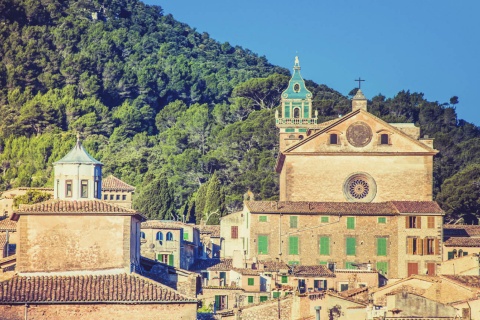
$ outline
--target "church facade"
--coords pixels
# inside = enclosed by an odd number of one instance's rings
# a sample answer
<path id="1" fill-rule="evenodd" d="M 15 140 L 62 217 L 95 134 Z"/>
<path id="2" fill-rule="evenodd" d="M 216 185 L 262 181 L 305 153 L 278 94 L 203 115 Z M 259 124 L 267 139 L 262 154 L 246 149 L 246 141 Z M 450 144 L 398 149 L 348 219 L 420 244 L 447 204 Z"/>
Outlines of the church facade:
<path id="1" fill-rule="evenodd" d="M 282 94 L 282 104 L 275 116 L 279 134 L 280 151 L 276 165 L 280 186 L 280 201 L 246 201 L 243 213 L 239 214 L 241 227 L 244 231 L 243 249 L 249 258 L 280 260 L 290 264 L 310 265 L 323 264 L 349 269 L 364 265 L 377 269 L 389 278 L 402 278 L 414 274 L 435 274 L 437 266 L 441 261 L 443 210 L 432 200 L 433 158 L 438 151 L 433 148 L 433 140 L 420 137 L 420 129 L 412 124 L 386 122 L 368 112 L 367 101 L 360 88 L 352 100 L 352 112 L 338 118 L 324 123 L 317 123 L 317 116 L 312 107 L 312 94 L 306 87 L 300 73 L 300 64 L 296 57 L 293 75 L 286 90 Z"/>

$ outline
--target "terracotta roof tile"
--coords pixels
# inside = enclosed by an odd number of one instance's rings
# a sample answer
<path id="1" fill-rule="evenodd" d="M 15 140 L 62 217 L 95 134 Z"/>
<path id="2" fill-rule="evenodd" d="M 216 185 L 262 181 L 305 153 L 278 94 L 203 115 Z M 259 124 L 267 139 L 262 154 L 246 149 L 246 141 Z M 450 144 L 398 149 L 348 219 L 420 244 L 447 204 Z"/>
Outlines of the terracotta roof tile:
<path id="1" fill-rule="evenodd" d="M 461 237 L 469 237 L 480 236 L 480 225 L 449 225 L 447 224 L 443 226 L 444 233 L 444 237 L 452 236 Z"/>
<path id="2" fill-rule="evenodd" d="M 195 227 L 199 230 L 200 234 L 210 234 L 210 236 L 215 237 L 220 237 L 220 225 L 198 225 Z"/>
<path id="3" fill-rule="evenodd" d="M 7 242 L 7 237 L 6 233 L 0 233 L 0 249 L 3 249 L 5 245 Z"/>
<path id="4" fill-rule="evenodd" d="M 171 229 L 180 230 L 188 226 L 192 226 L 179 221 L 159 220 L 148 220 L 146 221 L 141 223 L 141 229 Z"/>
<path id="5" fill-rule="evenodd" d="M 329 270 L 326 266 L 322 265 L 312 265 L 310 266 L 301 265 L 297 266 L 293 266 L 293 272 L 295 276 L 314 276 L 331 277 L 335 277 L 335 274 Z"/>
<path id="6" fill-rule="evenodd" d="M 150 279 L 134 274 L 120 274 L 118 275 L 96 275 L 74 276 L 16 276 L 6 281 L 0 283 L 0 304 L 5 303 L 23 303 L 27 302 L 36 303 L 46 302 L 50 303 L 61 302 L 102 302 L 139 303 L 146 302 L 151 303 L 174 302 L 196 302 L 196 300 L 180 294 L 172 289 Z"/>
<path id="7" fill-rule="evenodd" d="M 242 268 L 235 268 L 231 269 L 243 275 L 249 276 L 248 275 L 252 276 L 256 276 L 263 272 L 264 271 L 256 269 Z"/>
<path id="8" fill-rule="evenodd" d="M 0 232 L 11 231 L 16 231 L 16 221 L 11 220 L 9 217 L 6 217 L 1 220 L 0 221 Z"/>
<path id="9" fill-rule="evenodd" d="M 212 266 L 207 268 L 207 270 L 212 271 L 224 271 L 233 269 L 232 259 L 221 259 L 218 263 Z"/>
<path id="10" fill-rule="evenodd" d="M 0 266 L 1 268 L 2 264 L 9 262 L 15 261 L 16 259 L 16 254 L 12 255 L 11 255 L 0 259 Z"/>
<path id="11" fill-rule="evenodd" d="M 362 287 L 360 288 L 355 288 L 340 292 L 340 296 L 341 295 L 348 298 L 353 297 L 360 294 L 368 292 L 368 288 L 366 287 Z"/>
<path id="12" fill-rule="evenodd" d="M 287 269 L 288 271 L 288 265 L 282 262 L 272 261 L 259 261 L 259 264 L 263 264 L 264 266 L 264 271 L 274 272 L 278 272 L 281 269 Z"/>
<path id="13" fill-rule="evenodd" d="M 444 245 L 447 247 L 480 247 L 480 238 L 459 237 L 452 237 L 445 241 L 444 240 Z"/>
<path id="14" fill-rule="evenodd" d="M 230 265 L 229 270 L 232 268 L 232 259 L 226 259 L 230 261 L 225 262 L 225 260 L 215 259 L 207 259 L 203 260 L 201 259 L 197 259 L 194 264 L 190 266 L 189 270 L 199 271 L 206 270 L 216 266 L 218 265 L 220 269 L 221 268 L 225 266 Z"/>
<path id="15" fill-rule="evenodd" d="M 14 212 L 14 216 L 21 214 L 33 214 L 52 213 L 56 214 L 69 213 L 76 213 L 80 214 L 89 213 L 107 213 L 130 214 L 140 214 L 135 210 L 129 209 L 114 204 L 99 200 L 51 200 L 31 205 L 22 205 Z"/>
<path id="16" fill-rule="evenodd" d="M 109 175 L 109 176 L 103 179 L 102 180 L 102 191 L 122 191 L 131 192 L 135 191 L 135 187 L 132 186 L 119 179 L 112 175 Z"/>
<path id="17" fill-rule="evenodd" d="M 436 213 L 441 214 L 443 212 L 436 202 L 430 201 L 403 201 L 387 202 L 369 203 L 347 202 L 316 202 L 264 201 L 246 201 L 245 205 L 251 213 L 283 213 L 326 214 L 341 214 L 364 215 L 396 215 L 400 213 Z"/>
<path id="18" fill-rule="evenodd" d="M 443 278 L 446 278 L 463 285 L 466 286 L 474 288 L 480 288 L 480 276 L 466 275 L 442 275 Z"/>

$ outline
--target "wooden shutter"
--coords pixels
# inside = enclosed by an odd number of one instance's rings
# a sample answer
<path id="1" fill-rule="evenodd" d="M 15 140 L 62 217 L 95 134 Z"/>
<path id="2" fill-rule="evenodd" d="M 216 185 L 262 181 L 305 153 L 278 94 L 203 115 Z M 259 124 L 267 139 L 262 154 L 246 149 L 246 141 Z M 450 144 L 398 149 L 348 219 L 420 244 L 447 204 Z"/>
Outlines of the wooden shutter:
<path id="1" fill-rule="evenodd" d="M 436 274 L 435 270 L 436 268 L 435 269 L 435 264 L 434 262 L 431 262 L 427 263 L 427 269 L 428 275 L 430 275 L 431 276 Z"/>
<path id="2" fill-rule="evenodd" d="M 429 250 L 428 245 L 429 241 L 428 240 L 430 239 L 426 238 L 424 239 L 423 240 L 423 253 L 426 255 L 430 254 L 429 253 L 428 248 Z"/>
<path id="3" fill-rule="evenodd" d="M 330 255 L 330 243 L 329 243 L 330 238 L 328 237 L 320 237 L 320 254 L 323 255 Z"/>
<path id="4" fill-rule="evenodd" d="M 428 226 L 426 227 L 431 228 L 435 228 L 435 217 L 431 216 L 430 216 L 427 218 Z"/>
<path id="5" fill-rule="evenodd" d="M 355 229 L 355 217 L 347 217 L 347 229 Z"/>
<path id="6" fill-rule="evenodd" d="M 258 254 L 268 254 L 268 236 L 258 236 Z"/>
<path id="7" fill-rule="evenodd" d="M 238 226 L 232 226 L 231 229 L 231 238 L 234 239 L 238 239 Z"/>
<path id="8" fill-rule="evenodd" d="M 219 310 L 220 304 L 220 297 L 219 295 L 215 295 L 215 309 L 218 310 Z"/>
<path id="9" fill-rule="evenodd" d="M 414 262 L 416 263 L 408 263 L 408 272 L 407 276 L 415 275 L 418 274 L 418 263 Z"/>
<path id="10" fill-rule="evenodd" d="M 424 251 L 423 250 L 423 241 L 424 243 L 423 239 L 417 238 L 417 253 L 418 255 L 422 255 Z"/>
<path id="11" fill-rule="evenodd" d="M 291 216 L 290 219 L 290 228 L 297 228 L 298 222 L 297 224 L 298 220 L 297 222 L 297 216 Z"/>
<path id="12" fill-rule="evenodd" d="M 407 238 L 407 254 L 413 254 L 413 238 Z"/>
<path id="13" fill-rule="evenodd" d="M 386 256 L 387 254 L 387 238 L 377 238 L 377 255 L 380 256 Z"/>
<path id="14" fill-rule="evenodd" d="M 354 238 L 346 238 L 346 255 L 355 255 L 356 253 L 356 239 Z"/>
<path id="15" fill-rule="evenodd" d="M 170 254 L 169 256 L 169 260 L 168 265 L 170 266 L 174 266 L 174 255 Z"/>
<path id="16" fill-rule="evenodd" d="M 421 229 L 421 224 L 422 218 L 421 216 L 417 216 L 416 218 L 417 222 L 416 227 L 417 228 Z"/>
<path id="17" fill-rule="evenodd" d="M 435 255 L 439 255 L 440 254 L 439 250 L 440 252 L 439 248 L 440 250 L 439 244 L 439 240 L 437 237 L 434 241 L 434 251 Z"/>
<path id="18" fill-rule="evenodd" d="M 289 254 L 294 255 L 298 255 L 298 236 L 290 236 L 289 239 Z"/>
<path id="19" fill-rule="evenodd" d="M 409 225 L 410 219 L 409 221 L 410 217 L 408 216 L 406 216 L 405 219 L 405 228 L 407 228 L 407 229 L 411 226 Z"/>

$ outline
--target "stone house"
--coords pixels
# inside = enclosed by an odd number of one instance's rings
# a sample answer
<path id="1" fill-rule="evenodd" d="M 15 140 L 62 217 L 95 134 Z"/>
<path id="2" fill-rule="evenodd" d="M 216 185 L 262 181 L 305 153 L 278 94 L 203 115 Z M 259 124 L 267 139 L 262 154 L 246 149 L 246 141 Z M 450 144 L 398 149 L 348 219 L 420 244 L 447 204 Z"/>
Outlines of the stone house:
<path id="1" fill-rule="evenodd" d="M 140 266 L 140 223 L 146 219 L 142 214 L 134 210 L 101 201 L 101 164 L 86 152 L 78 139 L 75 147 L 61 160 L 54 163 L 55 184 L 53 200 L 31 205 L 22 205 L 13 212 L 11 219 L 17 221 L 18 243 L 16 258 L 16 274 L 11 278 L 0 283 L 0 314 L 7 319 L 41 318 L 54 319 L 62 318 L 89 319 L 95 318 L 114 319 L 137 319 L 157 316 L 160 312 L 167 319 L 195 319 L 197 301 L 138 273 L 142 270 Z"/>
<path id="2" fill-rule="evenodd" d="M 166 264 L 178 268 L 189 270 L 192 265 L 201 254 L 200 237 L 199 231 L 195 225 L 183 223 L 179 221 L 157 220 L 149 220 L 141 224 L 141 230 L 140 234 L 141 242 L 141 254 L 146 257 Z"/>
<path id="3" fill-rule="evenodd" d="M 53 195 L 53 188 L 40 188 L 22 187 L 18 187 L 20 188 L 15 188 L 7 190 L 1 193 L 0 198 L 0 216 L 5 215 L 10 217 L 13 212 L 14 208 L 14 201 L 15 197 L 25 195 L 29 191 L 38 191 L 48 193 Z"/>
<path id="4" fill-rule="evenodd" d="M 443 261 L 461 257 L 473 253 L 480 254 L 480 225 L 443 225 Z"/>
<path id="5" fill-rule="evenodd" d="M 348 290 L 363 288 L 369 288 L 367 289 L 377 288 L 386 284 L 385 278 L 375 270 L 363 269 L 335 269 L 334 272 L 335 276 L 333 289 L 340 292 Z"/>
<path id="6" fill-rule="evenodd" d="M 110 175 L 102 180 L 102 192 L 103 200 L 107 202 L 113 203 L 127 208 L 132 208 L 132 196 L 136 188 L 128 184 L 112 175 Z"/>
<path id="7" fill-rule="evenodd" d="M 199 258 L 202 259 L 216 259 L 220 258 L 220 254 L 223 243 L 223 239 L 220 234 L 220 225 L 207 225 L 203 224 L 195 226 L 199 230 L 200 236 L 201 254 Z"/>
<path id="8" fill-rule="evenodd" d="M 441 262 L 439 266 L 439 270 L 438 274 L 443 275 L 465 275 L 480 276 L 480 259 L 479 254 L 473 253 L 474 254 L 464 255 L 460 257 L 448 260 Z"/>

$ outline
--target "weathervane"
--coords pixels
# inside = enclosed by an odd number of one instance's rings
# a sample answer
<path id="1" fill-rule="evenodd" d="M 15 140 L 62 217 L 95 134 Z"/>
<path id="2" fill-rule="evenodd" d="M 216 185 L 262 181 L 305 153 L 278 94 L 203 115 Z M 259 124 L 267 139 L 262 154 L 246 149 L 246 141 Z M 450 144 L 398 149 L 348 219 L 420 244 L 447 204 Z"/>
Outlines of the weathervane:
<path id="1" fill-rule="evenodd" d="M 362 80 L 360 76 L 359 78 L 354 80 L 354 81 L 358 81 L 358 88 L 361 89 L 361 82 L 365 81 L 363 78 Z"/>

